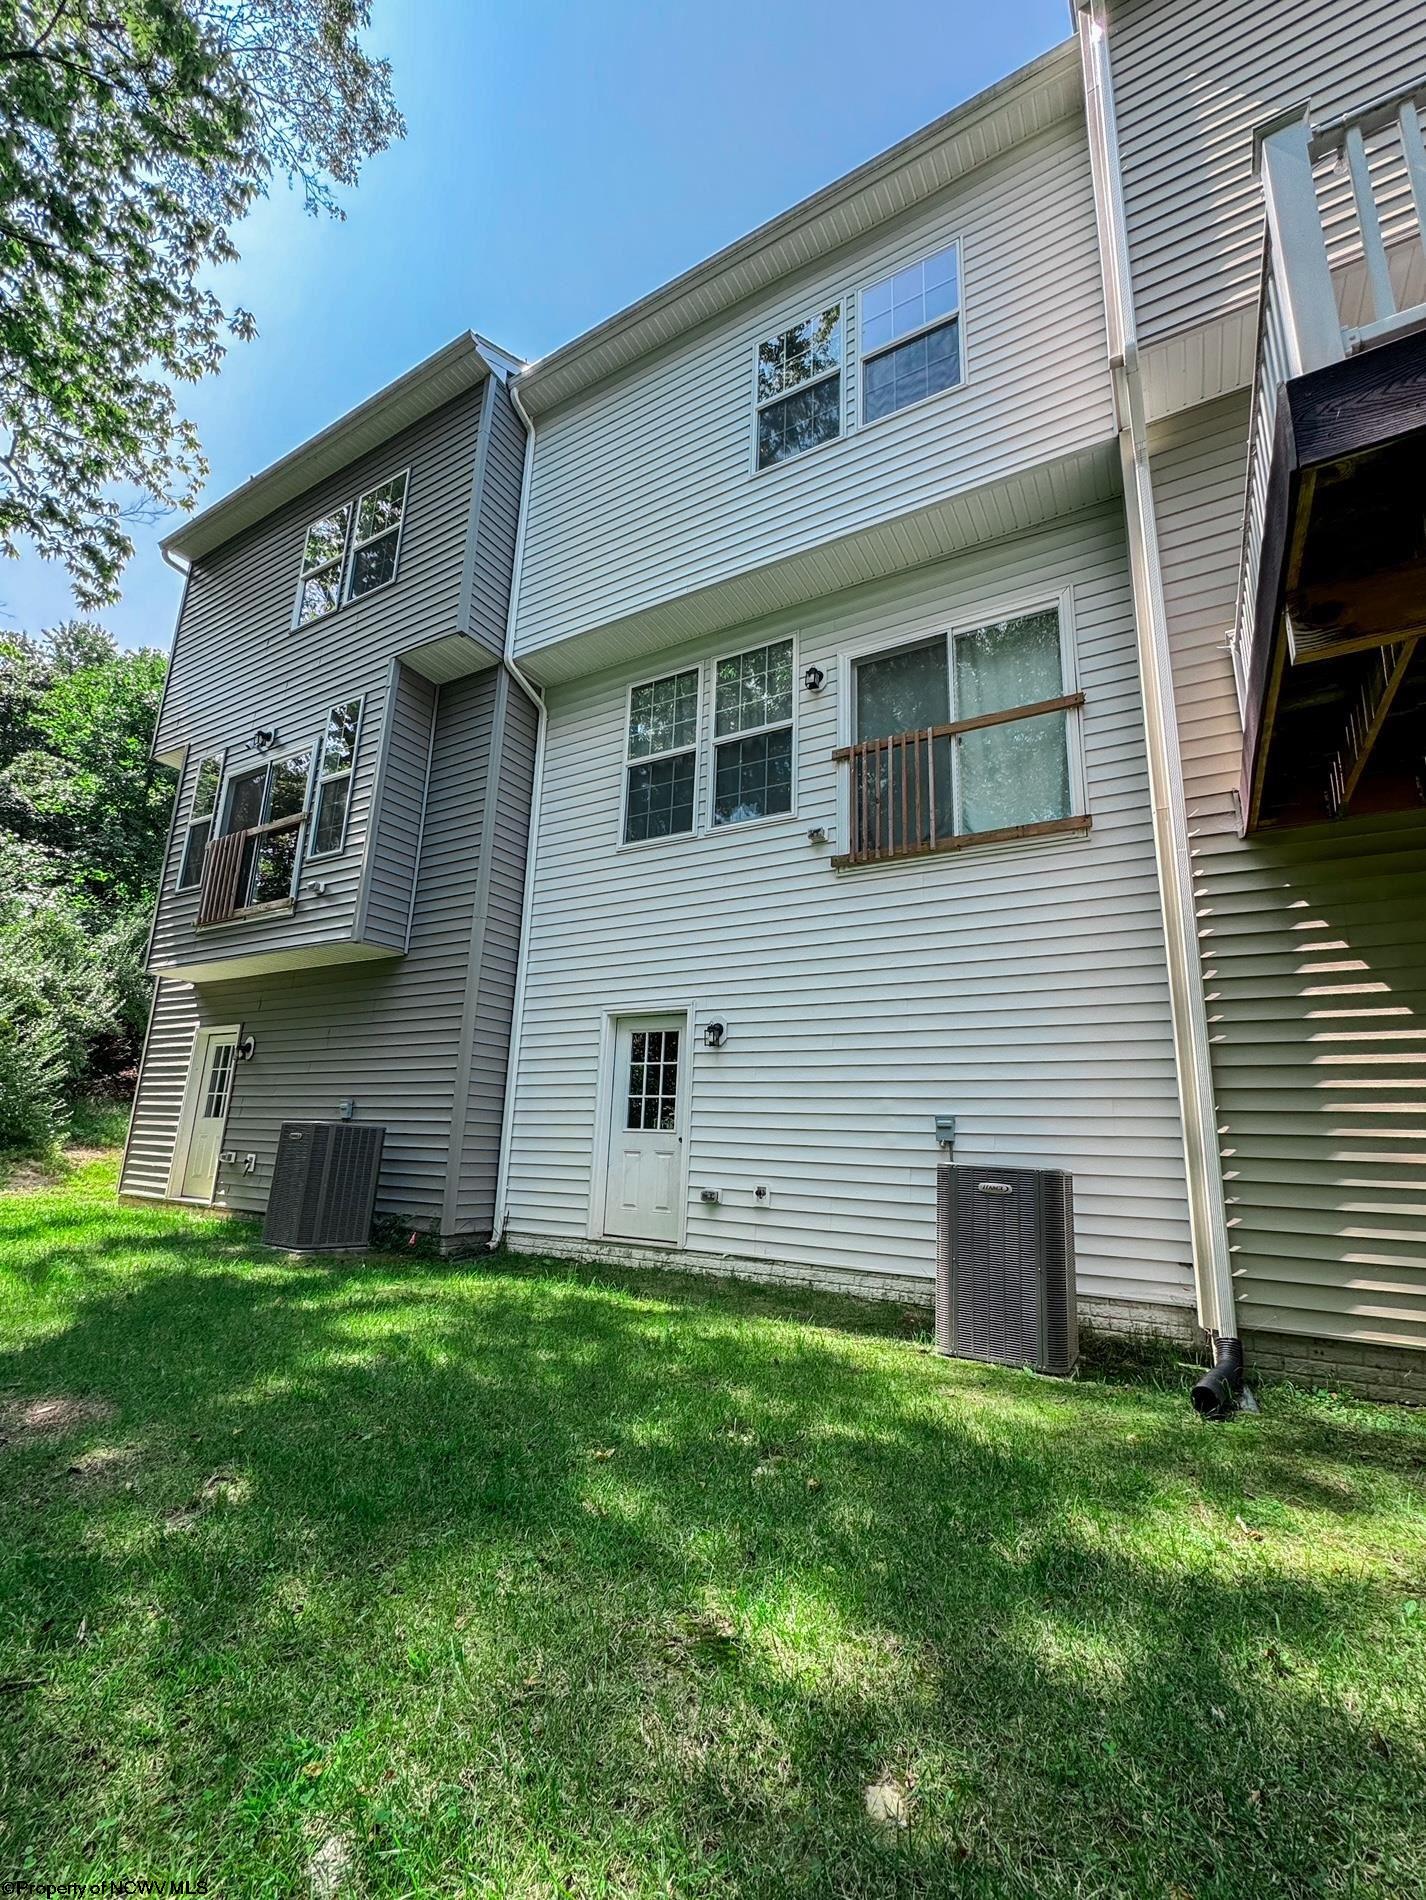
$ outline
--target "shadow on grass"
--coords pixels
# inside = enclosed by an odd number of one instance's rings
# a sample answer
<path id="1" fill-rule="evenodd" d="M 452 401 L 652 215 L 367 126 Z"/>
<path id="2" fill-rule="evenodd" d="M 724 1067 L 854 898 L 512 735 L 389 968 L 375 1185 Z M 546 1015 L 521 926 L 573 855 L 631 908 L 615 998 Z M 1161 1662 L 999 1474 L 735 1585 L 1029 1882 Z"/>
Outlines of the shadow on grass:
<path id="1" fill-rule="evenodd" d="M 101 1232 L 51 1226 L 79 1293 L 69 1322 L 0 1356 L 5 1396 L 93 1395 L 115 1408 L 101 1429 L 0 1451 L 7 1510 L 4 1613 L 23 1719 L 9 1731 L 11 1837 L 43 1848 L 48 1876 L 200 1863 L 240 1892 L 291 1892 L 318 1837 L 340 1838 L 368 1892 L 655 1892 L 695 1895 L 1393 1893 L 1425 1882 L 1422 1643 L 1402 1612 L 1422 1550 L 1413 1464 L 1426 1442 L 1417 1421 L 1303 1411 L 1207 1432 L 1174 1392 L 1045 1381 L 937 1360 L 852 1303 L 511 1260 L 474 1269 L 296 1263 L 255 1249 L 250 1228 L 112 1217 Z M 908 1789 L 915 1823 L 904 1833 L 867 1823 L 861 1789 L 884 1775 Z M 78 1453 L 122 1449 L 116 1483 L 89 1483 Z"/>

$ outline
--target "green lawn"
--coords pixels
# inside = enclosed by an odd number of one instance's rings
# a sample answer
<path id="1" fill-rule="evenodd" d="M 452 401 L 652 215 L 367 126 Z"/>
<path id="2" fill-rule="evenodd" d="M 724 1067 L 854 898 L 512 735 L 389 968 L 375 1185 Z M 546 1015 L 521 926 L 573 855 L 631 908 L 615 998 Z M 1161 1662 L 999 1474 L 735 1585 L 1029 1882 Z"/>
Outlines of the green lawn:
<path id="1" fill-rule="evenodd" d="M 0 1879 L 208 1878 L 214 1895 L 827 1896 L 1421 1896 L 1426 1876 L 1426 1418 L 1276 1389 L 1261 1418 L 1205 1427 L 1188 1408 L 1185 1376 L 1061 1384 L 938 1360 L 896 1313 L 666 1276 L 582 1273 L 551 1262 L 298 1264 L 263 1253 L 250 1226 L 168 1209 L 118 1209 L 110 1159 L 0 1201 Z"/>

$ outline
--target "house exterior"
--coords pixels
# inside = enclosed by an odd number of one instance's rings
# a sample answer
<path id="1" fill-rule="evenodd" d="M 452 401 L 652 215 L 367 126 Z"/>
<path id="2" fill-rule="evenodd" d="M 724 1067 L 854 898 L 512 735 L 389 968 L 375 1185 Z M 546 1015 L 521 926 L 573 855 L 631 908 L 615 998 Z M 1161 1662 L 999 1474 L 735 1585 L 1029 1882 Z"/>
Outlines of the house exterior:
<path id="1" fill-rule="evenodd" d="M 1158 627 L 1171 664 L 1163 749 L 1177 763 L 1235 1316 L 1251 1364 L 1313 1380 L 1342 1376 L 1386 1396 L 1426 1397 L 1426 836 L 1422 786 L 1425 668 L 1414 647 L 1426 579 L 1421 532 L 1426 195 L 1418 106 L 1426 106 L 1426 14 L 1405 0 L 1345 11 L 1311 0 L 1288 7 L 1243 0 L 1215 9 L 1213 25 L 1165 0 L 1096 0 L 1078 11 L 1099 184 L 1111 338 L 1126 445 L 1126 508 L 1146 547 L 1140 623 Z"/>
<path id="2" fill-rule="evenodd" d="M 459 1248 L 491 1236 L 526 1250 L 726 1271 L 920 1302 L 935 1284 L 937 1168 L 947 1159 L 1072 1173 L 1079 1308 L 1094 1325 L 1246 1345 L 1250 1364 L 1420 1397 L 1426 1360 L 1423 821 L 1420 462 L 1426 411 L 1425 18 L 1405 0 L 1375 0 L 1367 23 L 1316 1 L 1230 0 L 1213 22 L 1166 0 L 1076 0 L 1074 38 L 543 360 L 523 368 L 469 337 L 172 537 L 191 572 L 156 750 L 185 764 L 152 956 L 160 984 L 124 1179 L 128 1191 L 208 1199 L 194 1124 L 225 1047 L 254 1049 L 220 1081 L 213 1199 L 260 1209 L 280 1121 L 350 1111 L 389 1127 L 379 1205 Z"/>
<path id="3" fill-rule="evenodd" d="M 124 1193 L 264 1210 L 282 1121 L 354 1117 L 386 1128 L 378 1209 L 457 1245 L 486 1240 L 491 1229 L 538 712 L 501 662 L 516 531 L 525 434 L 507 393 L 513 362 L 467 335 L 184 527 L 166 545 L 188 573 L 154 751 L 181 774 L 149 961 L 158 983 L 122 1178 Z"/>

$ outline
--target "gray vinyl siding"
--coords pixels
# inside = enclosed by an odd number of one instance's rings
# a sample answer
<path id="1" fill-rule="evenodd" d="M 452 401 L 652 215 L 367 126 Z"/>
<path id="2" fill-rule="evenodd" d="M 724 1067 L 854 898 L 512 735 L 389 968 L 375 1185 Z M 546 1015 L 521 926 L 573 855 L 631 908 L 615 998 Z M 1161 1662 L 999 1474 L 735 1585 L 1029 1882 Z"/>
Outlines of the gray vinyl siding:
<path id="1" fill-rule="evenodd" d="M 265 1209 L 280 1125 L 292 1119 L 334 1119 L 344 1098 L 354 1099 L 357 1118 L 387 1129 L 377 1211 L 438 1231 L 448 1172 L 468 967 L 476 917 L 480 840 L 499 674 L 493 670 L 441 687 L 436 708 L 430 793 L 427 797 L 409 954 L 386 962 L 294 970 L 199 985 L 161 984 L 139 1091 L 125 1189 L 134 1193 L 165 1194 L 195 1026 L 238 1023 L 255 1038 L 255 1055 L 236 1068 L 225 1145 L 240 1158 L 219 1168 L 214 1204 L 256 1214 Z M 496 1033 L 509 1037 L 508 999 Z M 257 1157 L 252 1173 L 243 1172 L 244 1155 Z M 500 992 L 493 990 L 489 1008 L 502 1007 Z"/>
<path id="2" fill-rule="evenodd" d="M 1110 44 L 1139 335 L 1147 341 L 1207 322 L 1256 301 L 1260 282 L 1263 220 L 1261 188 L 1253 175 L 1252 130 L 1275 113 L 1306 103 L 1319 123 L 1426 77 L 1426 7 L 1414 0 L 1226 0 L 1207 10 L 1171 0 L 1110 0 Z"/>
<path id="3" fill-rule="evenodd" d="M 187 587 L 155 749 L 236 743 L 261 725 L 280 724 L 293 707 L 332 698 L 346 680 L 379 678 L 393 654 L 456 631 L 477 454 L 480 390 L 446 404 L 375 451 L 195 564 Z M 406 467 L 410 473 L 397 577 L 394 583 L 300 628 L 291 625 L 306 529 L 312 521 Z"/>
<path id="4" fill-rule="evenodd" d="M 369 659 L 364 673 L 349 666 L 308 687 L 304 699 L 291 690 L 255 712 L 241 737 L 234 734 L 228 747 L 228 769 L 240 771 L 263 762 L 249 735 L 259 723 L 275 724 L 281 736 L 280 751 L 303 743 L 315 751 L 332 704 L 358 696 L 363 698 L 362 721 L 353 773 L 345 841 L 341 851 L 302 862 L 293 911 L 259 912 L 213 928 L 196 929 L 199 888 L 177 889 L 195 781 L 203 757 L 222 748 L 217 739 L 191 745 L 178 791 L 179 817 L 166 865 L 151 951 L 151 967 L 158 971 L 229 958 L 234 962 L 275 952 L 311 952 L 354 941 L 373 810 L 373 794 L 383 747 L 392 669 L 385 660 Z"/>
<path id="5" fill-rule="evenodd" d="M 1160 543 L 1171 630 L 1204 972 L 1241 1327 L 1362 1343 L 1426 1347 L 1426 1151 L 1421 1124 L 1426 1071 L 1426 824 L 1419 815 L 1367 818 L 1239 839 L 1233 797 L 1242 749 L 1237 701 L 1225 636 L 1234 616 L 1248 428 L 1247 399 L 1233 398 L 1159 427 L 1152 442 Z"/>
<path id="6" fill-rule="evenodd" d="M 134 1101 L 119 1191 L 156 1198 L 166 1197 L 195 1031 L 199 1021 L 199 1006 L 195 989 L 185 982 L 157 980 Z"/>
<path id="7" fill-rule="evenodd" d="M 438 688 L 408 668 L 396 666 L 390 696 L 390 712 L 383 724 L 375 820 L 365 866 L 366 890 L 355 933 L 362 941 L 405 952 L 410 932 Z"/>
<path id="8" fill-rule="evenodd" d="M 491 377 L 489 384 L 477 493 L 462 585 L 461 626 L 497 656 L 504 656 L 527 435 L 503 383 Z"/>
<path id="9" fill-rule="evenodd" d="M 821 602 L 812 609 L 660 655 L 657 667 L 604 673 L 551 688 L 510 1170 L 509 1229 L 524 1242 L 578 1243 L 590 1233 L 592 1172 L 606 1165 L 595 1149 L 602 1012 L 691 1005 L 695 1016 L 686 1211 L 689 1250 L 929 1280 L 935 1269 L 935 1115 L 958 1116 L 957 1160 L 1067 1167 L 1075 1176 L 1079 1284 L 1084 1294 L 1184 1309 L 1192 1299 L 1181 1141 L 1121 512 L 1116 507 Z M 1092 833 L 835 874 L 807 828 L 839 825 L 835 766 L 840 655 L 938 629 L 1072 586 Z M 621 849 L 618 835 L 627 687 L 638 677 L 751 645 L 790 629 L 798 635 L 797 672 L 813 662 L 828 675 L 820 693 L 798 689 L 797 811 L 786 819 Z M 725 1049 L 702 1048 L 698 1027 L 716 1014 L 730 1026 Z M 757 1183 L 772 1189 L 766 1207 L 752 1200 Z M 722 1191 L 720 1206 L 700 1201 L 704 1187 Z"/>
<path id="10" fill-rule="evenodd" d="M 517 972 L 535 756 L 537 713 L 523 691 L 511 685 L 505 705 L 496 800 L 490 824 L 490 875 L 486 886 L 479 989 L 464 1130 L 459 1160 L 457 1232 L 488 1234 L 492 1227 Z"/>
<path id="11" fill-rule="evenodd" d="M 1077 113 L 885 225 L 538 420 L 516 630 L 516 654 L 537 660 L 543 649 L 599 626 L 705 592 L 1043 463 L 1111 440 L 1114 426 L 1085 127 Z M 961 240 L 966 380 L 962 387 L 861 427 L 856 292 L 953 239 Z M 759 340 L 841 298 L 844 324 L 843 438 L 760 474 L 753 471 L 755 350 Z"/>

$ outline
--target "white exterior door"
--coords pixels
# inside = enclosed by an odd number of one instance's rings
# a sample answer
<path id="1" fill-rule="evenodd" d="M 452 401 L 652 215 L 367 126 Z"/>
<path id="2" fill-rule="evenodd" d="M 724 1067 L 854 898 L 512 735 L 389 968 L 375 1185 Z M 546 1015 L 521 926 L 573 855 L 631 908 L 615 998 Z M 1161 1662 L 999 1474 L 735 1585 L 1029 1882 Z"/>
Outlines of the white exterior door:
<path id="1" fill-rule="evenodd" d="M 190 1122 L 186 1156 L 178 1189 L 181 1198 L 208 1201 L 212 1197 L 231 1090 L 237 1037 L 236 1029 L 200 1031 L 196 1041 L 190 1083 Z"/>
<path id="2" fill-rule="evenodd" d="M 687 1058 L 684 1016 L 619 1017 L 616 1024 L 604 1230 L 609 1237 L 678 1242 L 683 1173 L 682 1065 Z"/>

